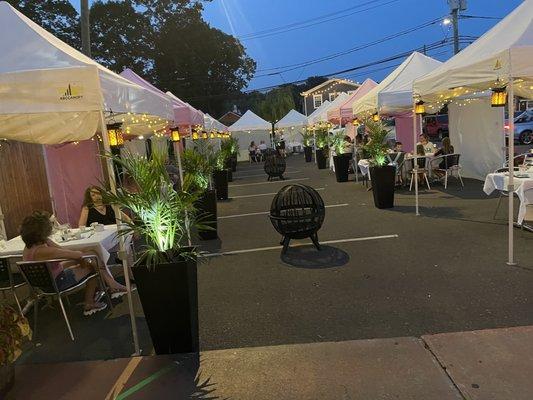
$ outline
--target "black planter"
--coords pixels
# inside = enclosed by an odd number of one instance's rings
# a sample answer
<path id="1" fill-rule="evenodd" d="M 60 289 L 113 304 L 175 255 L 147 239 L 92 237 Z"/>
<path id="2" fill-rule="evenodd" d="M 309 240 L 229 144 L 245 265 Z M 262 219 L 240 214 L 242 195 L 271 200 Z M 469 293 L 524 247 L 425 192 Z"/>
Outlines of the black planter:
<path id="1" fill-rule="evenodd" d="M 312 162 L 312 148 L 313 147 L 307 146 L 304 147 L 305 161 L 308 162 Z"/>
<path id="2" fill-rule="evenodd" d="M 317 149 L 316 152 L 316 157 L 317 165 L 318 169 L 326 169 L 327 167 L 327 157 L 326 155 L 328 151 L 327 147 L 322 149 Z"/>
<path id="3" fill-rule="evenodd" d="M 226 169 L 228 177 L 228 182 L 233 182 L 233 172 L 231 168 L 231 167 L 227 168 Z"/>
<path id="4" fill-rule="evenodd" d="M 196 202 L 196 207 L 199 213 L 202 220 L 201 223 L 208 226 L 212 228 L 211 230 L 200 231 L 198 234 L 201 240 L 210 240 L 217 239 L 217 205 L 216 190 L 207 190 Z"/>
<path id="5" fill-rule="evenodd" d="M 374 201 L 376 207 L 381 209 L 394 207 L 395 174 L 396 170 L 394 166 L 383 166 L 379 167 L 371 167 L 370 172 Z"/>
<path id="6" fill-rule="evenodd" d="M 335 173 L 337 182 L 347 182 L 349 177 L 349 168 L 350 164 L 351 156 L 350 154 L 343 154 L 339 155 L 333 156 L 333 160 L 335 168 Z"/>
<path id="7" fill-rule="evenodd" d="M 227 170 L 217 170 L 213 172 L 213 179 L 215 187 L 217 200 L 228 200 L 228 174 Z"/>
<path id="8" fill-rule="evenodd" d="M 233 155 L 231 158 L 231 167 L 233 172 L 236 172 L 237 170 L 237 155 Z"/>
<path id="9" fill-rule="evenodd" d="M 7 365 L 0 365 L 0 399 L 4 399 L 7 395 L 14 385 L 15 379 L 15 369 L 14 364 L 9 364 Z"/>
<path id="10" fill-rule="evenodd" d="M 139 266 L 132 269 L 144 313 L 156 354 L 193 353 L 199 352 L 198 312 L 197 271 L 197 260 L 177 260 L 176 262 L 160 264 L 149 270 L 144 266 Z"/>

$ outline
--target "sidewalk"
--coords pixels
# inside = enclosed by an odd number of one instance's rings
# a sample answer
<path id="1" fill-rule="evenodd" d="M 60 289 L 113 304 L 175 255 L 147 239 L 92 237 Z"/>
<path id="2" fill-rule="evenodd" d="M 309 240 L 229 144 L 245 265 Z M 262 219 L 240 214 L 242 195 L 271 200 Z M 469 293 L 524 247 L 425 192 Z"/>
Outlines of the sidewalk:
<path id="1" fill-rule="evenodd" d="M 417 338 L 380 339 L 288 345 L 208 351 L 202 353 L 199 370 L 194 356 L 152 357 L 58 364 L 39 364 L 18 366 L 16 385 L 8 399 L 128 399 L 261 399 L 378 400 L 396 399 L 415 400 L 482 400 L 517 400 L 533 398 L 533 383 L 530 378 L 533 373 L 533 327 L 510 328 L 434 335 Z"/>

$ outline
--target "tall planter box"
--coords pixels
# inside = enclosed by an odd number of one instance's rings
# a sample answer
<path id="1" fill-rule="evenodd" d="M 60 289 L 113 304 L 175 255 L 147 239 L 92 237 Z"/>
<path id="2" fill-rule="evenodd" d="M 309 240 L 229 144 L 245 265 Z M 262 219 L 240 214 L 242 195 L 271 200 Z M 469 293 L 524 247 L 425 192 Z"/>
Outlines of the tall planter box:
<path id="1" fill-rule="evenodd" d="M 236 172 L 237 170 L 237 163 L 238 163 L 237 159 L 237 155 L 233 155 L 230 160 L 231 160 L 231 166 L 232 172 Z"/>
<path id="2" fill-rule="evenodd" d="M 304 148 L 305 160 L 307 163 L 312 162 L 312 147 L 308 146 L 305 146 Z"/>
<path id="3" fill-rule="evenodd" d="M 195 205 L 202 217 L 202 224 L 209 226 L 214 229 L 212 230 L 200 231 L 199 234 L 200 239 L 205 240 L 210 240 L 217 239 L 218 236 L 217 231 L 217 207 L 216 190 L 208 190 L 197 200 Z"/>
<path id="4" fill-rule="evenodd" d="M 215 170 L 213 173 L 213 179 L 215 187 L 217 200 L 228 200 L 228 170 Z"/>
<path id="5" fill-rule="evenodd" d="M 339 155 L 333 156 L 333 160 L 335 168 L 335 173 L 337 182 L 347 182 L 349 177 L 349 167 L 351 158 L 351 154 L 343 154 Z"/>
<path id="6" fill-rule="evenodd" d="M 395 207 L 394 206 L 395 176 L 396 170 L 394 166 L 383 166 L 379 167 L 370 167 L 370 173 L 375 207 L 382 209 Z"/>
<path id="7" fill-rule="evenodd" d="M 327 155 L 328 149 L 326 148 L 322 148 L 324 149 L 316 149 L 316 155 L 317 165 L 318 169 L 326 169 L 327 167 Z"/>
<path id="8" fill-rule="evenodd" d="M 231 168 L 231 167 L 227 168 L 226 169 L 228 178 L 228 182 L 233 182 L 233 172 Z"/>
<path id="9" fill-rule="evenodd" d="M 197 278 L 197 260 L 179 260 L 171 263 L 158 264 L 152 269 L 148 270 L 146 266 L 138 266 L 132 268 L 139 295 L 156 354 L 195 353 L 199 351 L 198 299 Z"/>

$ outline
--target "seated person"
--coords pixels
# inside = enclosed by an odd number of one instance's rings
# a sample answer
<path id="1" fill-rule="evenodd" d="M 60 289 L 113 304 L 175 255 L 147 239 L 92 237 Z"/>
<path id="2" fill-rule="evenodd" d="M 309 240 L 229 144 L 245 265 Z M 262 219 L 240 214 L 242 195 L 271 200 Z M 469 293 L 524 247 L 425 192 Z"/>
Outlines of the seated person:
<path id="1" fill-rule="evenodd" d="M 346 135 L 344 138 L 344 147 L 343 154 L 347 154 L 349 155 L 353 154 L 354 145 L 353 145 L 351 137 Z"/>
<path id="2" fill-rule="evenodd" d="M 420 144 L 422 145 L 424 149 L 425 155 L 433 155 L 435 152 L 435 145 L 431 142 L 430 142 L 428 137 L 425 133 L 420 136 L 420 142 L 416 145 Z"/>
<path id="3" fill-rule="evenodd" d="M 110 205 L 103 204 L 101 189 L 95 186 L 91 186 L 86 189 L 84 197 L 84 201 L 79 221 L 79 226 L 89 226 L 93 223 L 97 223 L 105 225 L 111 225 L 116 224 L 116 216 L 112 206 Z M 125 214 L 121 212 L 121 220 L 125 222 L 131 222 L 130 218 Z"/>
<path id="4" fill-rule="evenodd" d="M 261 152 L 262 153 L 263 153 L 267 150 L 267 146 L 265 142 L 262 140 L 261 140 L 259 145 L 258 148 Z"/>
<path id="5" fill-rule="evenodd" d="M 52 224 L 49 213 L 38 211 L 25 218 L 21 226 L 21 237 L 25 244 L 23 255 L 23 261 L 41 261 L 57 259 L 69 259 L 69 261 L 53 263 L 51 272 L 59 290 L 64 290 L 75 285 L 88 275 L 94 272 L 96 267 L 94 259 L 82 260 L 83 255 L 95 255 L 89 251 L 76 251 L 64 249 L 48 238 L 52 232 Z M 86 285 L 84 303 L 84 315 L 91 315 L 106 308 L 108 304 L 95 301 L 96 289 L 98 281 L 92 278 Z M 116 282 L 104 265 L 99 259 L 100 272 L 103 279 L 110 289 L 113 299 L 128 293 L 126 287 Z"/>
<path id="6" fill-rule="evenodd" d="M 442 141 L 442 146 L 435 154 L 435 156 L 440 156 L 445 155 L 454 154 L 454 148 L 451 144 L 449 137 L 445 137 Z M 437 171 L 437 169 L 446 169 L 447 165 L 445 159 L 442 159 L 439 164 L 437 168 L 434 169 L 435 173 L 440 176 L 444 175 L 441 171 Z"/>
<path id="7" fill-rule="evenodd" d="M 254 141 L 252 141 L 248 149 L 249 150 L 249 154 L 251 161 L 257 162 L 258 158 L 257 160 L 258 147 L 256 146 Z"/>
<path id="8" fill-rule="evenodd" d="M 393 152 L 398 153 L 402 153 L 403 151 L 403 147 L 402 142 L 397 141 L 394 146 L 393 148 Z"/>

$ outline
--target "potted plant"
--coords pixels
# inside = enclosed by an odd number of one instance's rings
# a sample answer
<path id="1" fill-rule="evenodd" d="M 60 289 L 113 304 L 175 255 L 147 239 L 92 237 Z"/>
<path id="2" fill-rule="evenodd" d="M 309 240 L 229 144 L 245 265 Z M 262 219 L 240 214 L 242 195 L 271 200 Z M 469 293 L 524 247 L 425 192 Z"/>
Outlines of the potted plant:
<path id="1" fill-rule="evenodd" d="M 304 147 L 305 161 L 308 162 L 312 162 L 312 149 L 313 135 L 312 131 L 311 131 L 306 128 L 302 134 L 303 145 Z"/>
<path id="2" fill-rule="evenodd" d="M 119 186 L 115 192 L 102 188 L 105 201 L 130 211 L 131 221 L 121 224 L 120 235 L 136 235 L 143 243 L 138 249 L 138 257 L 132 269 L 139 295 L 156 354 L 199 352 L 197 281 L 197 254 L 195 248 L 190 247 L 188 240 L 192 228 L 205 229 L 198 221 L 195 203 L 199 195 L 190 191 L 188 182 L 184 181 L 182 189 L 176 192 L 166 171 L 164 159 L 159 153 L 153 152 L 151 159 L 125 152 L 120 158 L 110 155 L 113 160 L 121 165 L 123 173 L 127 175 L 131 183 L 128 187 Z"/>
<path id="3" fill-rule="evenodd" d="M 221 150 L 213 153 L 214 163 L 213 179 L 216 193 L 217 200 L 228 200 L 228 171 L 225 167 L 226 154 Z"/>
<path id="4" fill-rule="evenodd" d="M 223 163 L 224 161 L 224 167 L 228 173 L 228 182 L 233 182 L 233 171 L 232 166 L 234 157 L 233 156 L 233 149 L 234 145 L 230 139 L 222 140 L 220 147 L 221 147 L 220 151 L 224 157 Z"/>
<path id="5" fill-rule="evenodd" d="M 394 207 L 394 200 L 395 180 L 396 168 L 386 164 L 387 148 L 385 144 L 385 140 L 389 132 L 385 127 L 381 121 L 376 122 L 370 119 L 365 121 L 365 127 L 368 133 L 369 141 L 364 147 L 364 150 L 369 157 L 370 171 L 375 206 L 378 208 L 390 208 Z"/>
<path id="6" fill-rule="evenodd" d="M 238 155 L 240 150 L 238 139 L 231 137 L 230 137 L 225 141 L 227 142 L 227 146 L 229 146 L 231 156 L 229 157 L 227 166 L 229 166 L 232 170 L 232 172 L 236 172 L 237 166 Z"/>
<path id="7" fill-rule="evenodd" d="M 335 173 L 337 182 L 347 182 L 349 177 L 349 173 L 350 159 L 351 159 L 350 154 L 344 154 L 345 146 L 345 134 L 342 132 L 338 132 L 332 136 L 331 140 L 331 144 L 336 154 L 333 156 L 333 160 L 335 168 Z"/>
<path id="8" fill-rule="evenodd" d="M 205 240 L 217 239 L 217 201 L 216 190 L 213 189 L 211 179 L 214 168 L 213 159 L 210 152 L 206 150 L 207 146 L 200 144 L 201 142 L 196 145 L 195 149 L 186 149 L 182 155 L 182 162 L 184 173 L 184 180 L 189 190 L 193 193 L 198 193 L 199 197 L 196 201 L 195 205 L 204 220 L 204 224 L 212 229 L 199 232 L 200 239 Z"/>
<path id="9" fill-rule="evenodd" d="M 4 305 L 0 305 L 0 398 L 4 398 L 14 385 L 15 375 L 15 370 L 14 363 L 21 354 L 25 343 L 31 340 L 32 334 L 27 319 L 10 306 Z"/>
<path id="10" fill-rule="evenodd" d="M 327 169 L 327 162 L 329 149 L 328 144 L 329 139 L 328 136 L 328 129 L 325 127 L 320 127 L 315 130 L 316 156 L 317 165 L 318 169 Z"/>

